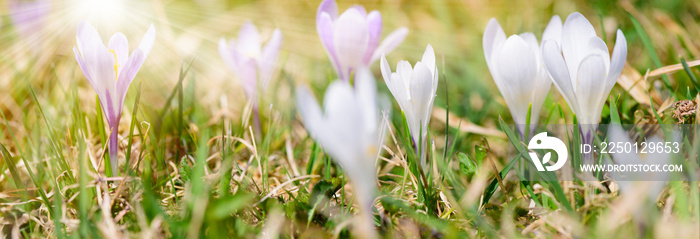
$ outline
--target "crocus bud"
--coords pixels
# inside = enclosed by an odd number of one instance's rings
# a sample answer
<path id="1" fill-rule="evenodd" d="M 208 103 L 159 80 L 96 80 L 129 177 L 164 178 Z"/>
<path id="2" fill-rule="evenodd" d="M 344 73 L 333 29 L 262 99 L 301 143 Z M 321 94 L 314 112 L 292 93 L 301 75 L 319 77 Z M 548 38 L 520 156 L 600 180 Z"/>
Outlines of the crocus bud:
<path id="1" fill-rule="evenodd" d="M 345 81 L 335 81 L 328 87 L 324 99 L 323 112 L 310 91 L 305 87 L 299 87 L 297 91 L 296 102 L 305 127 L 309 133 L 344 171 L 354 186 L 353 192 L 360 206 L 363 222 L 360 226 L 363 238 L 375 236 L 371 211 L 376 192 L 377 183 L 376 164 L 385 134 L 385 129 L 382 118 L 377 106 L 377 96 L 374 79 L 369 70 L 362 68 L 357 74 L 354 87 Z"/>
<path id="2" fill-rule="evenodd" d="M 620 75 L 625 63 L 627 54 L 627 46 L 625 38 L 621 30 L 617 30 L 616 42 L 611 56 L 605 42 L 597 36 L 595 30 L 589 21 L 581 13 L 576 12 L 569 15 L 564 24 L 561 33 L 561 43 L 550 40 L 544 40 L 542 48 L 542 53 L 545 66 L 552 78 L 555 85 L 559 90 L 571 109 L 576 115 L 580 126 L 583 142 L 591 144 L 598 126 L 605 101 Z M 591 154 L 584 155 L 585 161 L 592 161 Z"/>
<path id="3" fill-rule="evenodd" d="M 275 69 L 282 40 L 282 35 L 279 29 L 274 30 L 271 37 L 263 48 L 258 30 L 252 22 L 245 22 L 239 32 L 237 39 L 232 39 L 228 42 L 222 37 L 219 42 L 219 53 L 224 62 L 242 83 L 247 98 L 257 104 L 255 96 L 258 90 L 264 91 L 268 84 Z"/>
<path id="4" fill-rule="evenodd" d="M 363 6 L 356 5 L 349 8 L 339 16 L 337 6 L 335 0 L 324 0 L 318 8 L 316 20 L 318 34 L 325 49 L 340 79 L 345 81 L 349 81 L 352 72 L 364 67 L 368 67 L 383 54 L 391 52 L 395 48 L 403 41 L 408 32 L 407 28 L 402 27 L 389 34 L 380 44 L 380 38 L 382 31 L 382 20 L 381 15 L 377 10 L 367 13 Z"/>
<path id="5" fill-rule="evenodd" d="M 438 71 L 435 62 L 435 55 L 432 46 L 428 45 L 424 53 L 421 61 L 416 62 L 415 66 L 412 67 L 408 61 L 401 61 L 397 64 L 396 71 L 392 73 L 386 57 L 382 56 L 381 65 L 381 71 L 384 79 L 388 87 L 404 113 L 413 140 L 416 147 L 416 153 L 420 153 L 421 161 L 421 165 L 426 166 L 427 138 L 428 126 L 437 89 L 438 79 Z"/>
<path id="6" fill-rule="evenodd" d="M 525 136 L 528 110 L 532 104 L 530 120 L 530 124 L 537 125 L 541 109 L 552 83 L 549 75 L 542 62 L 540 46 L 534 34 L 528 32 L 517 35 L 512 35 L 507 38 L 503 30 L 496 19 L 492 17 L 487 26 L 483 38 L 483 45 L 486 61 L 492 76 L 508 107 L 521 134 Z M 559 16 L 553 16 L 542 36 L 543 41 L 548 40 L 555 42 L 560 42 L 562 23 Z"/>

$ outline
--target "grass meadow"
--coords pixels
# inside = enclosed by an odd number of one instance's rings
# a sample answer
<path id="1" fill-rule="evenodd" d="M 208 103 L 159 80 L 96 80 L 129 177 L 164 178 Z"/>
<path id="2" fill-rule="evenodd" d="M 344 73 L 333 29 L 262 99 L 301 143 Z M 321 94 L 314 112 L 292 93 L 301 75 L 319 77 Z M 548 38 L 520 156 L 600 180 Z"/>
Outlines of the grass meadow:
<path id="1" fill-rule="evenodd" d="M 297 87 L 308 87 L 319 101 L 337 76 L 316 31 L 316 15 L 320 1 L 119 0 L 111 1 L 56 0 L 43 7 L 46 11 L 30 26 L 23 26 L 13 16 L 12 0 L 0 2 L 0 200 L 0 238 L 363 238 L 356 231 L 358 207 L 354 188 L 343 170 L 306 131 L 294 100 Z M 507 35 L 532 31 L 539 40 L 552 15 L 566 16 L 580 11 L 612 50 L 616 29 L 621 29 L 627 40 L 627 61 L 602 110 L 600 124 L 699 124 L 700 83 L 700 2 L 691 0 L 550 1 L 356 0 L 337 2 L 341 12 L 355 3 L 382 13 L 384 37 L 399 26 L 409 29 L 405 40 L 386 56 L 393 70 L 398 60 L 418 61 L 428 43 L 433 46 L 440 78 L 428 129 L 428 167 L 420 168 L 402 112 L 383 80 L 378 60 L 370 66 L 379 93 L 387 98 L 391 108 L 386 135 L 376 163 L 377 191 L 371 210 L 371 222 L 380 238 L 700 238 L 700 195 L 699 142 L 688 140 L 687 180 L 666 182 L 657 197 L 645 199 L 644 181 L 628 193 L 621 194 L 613 181 L 519 181 L 510 168 L 525 157 L 513 157 L 507 150 L 518 141 L 507 104 L 495 84 L 485 60 L 482 39 L 488 20 L 496 17 Z M 129 50 L 134 49 L 151 23 L 157 32 L 154 45 L 126 94 L 118 132 L 111 132 L 97 96 L 78 64 L 73 51 L 79 21 L 92 23 L 106 42 L 113 33 L 122 32 L 129 38 Z M 259 96 L 259 110 L 246 96 L 241 82 L 227 67 L 218 53 L 219 38 L 235 38 L 245 20 L 255 23 L 264 42 L 279 28 L 284 40 L 268 88 Z M 575 117 L 556 87 L 551 87 L 541 110 L 539 124 L 575 124 Z M 111 160 L 107 149 L 111 134 L 118 134 L 118 157 Z M 682 108 L 675 102 L 685 102 L 690 108 Z M 259 130 L 254 126 L 259 114 Z M 116 163 L 117 173 L 109 168 Z"/>

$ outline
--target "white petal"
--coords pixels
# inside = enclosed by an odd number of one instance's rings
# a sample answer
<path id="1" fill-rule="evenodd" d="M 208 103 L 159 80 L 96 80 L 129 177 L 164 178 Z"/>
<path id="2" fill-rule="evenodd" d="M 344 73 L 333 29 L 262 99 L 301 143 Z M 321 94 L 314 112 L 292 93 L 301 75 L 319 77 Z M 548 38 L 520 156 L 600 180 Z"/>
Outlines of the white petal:
<path id="1" fill-rule="evenodd" d="M 367 16 L 367 12 L 365 8 L 363 7 L 365 6 L 359 5 L 353 5 L 348 8 L 349 9 L 354 9 L 358 11 L 363 17 L 366 17 Z"/>
<path id="2" fill-rule="evenodd" d="M 532 52 L 534 52 L 538 53 L 540 48 L 536 37 L 533 33 L 527 32 L 517 35 L 521 38 L 526 42 L 527 42 L 529 47 L 534 51 Z M 535 54 L 536 58 L 536 60 L 535 64 L 540 64 L 541 62 L 540 55 L 542 54 Z"/>
<path id="3" fill-rule="evenodd" d="M 547 40 L 543 42 L 542 52 L 543 62 L 554 84 L 559 90 L 573 112 L 578 112 L 578 107 L 574 85 L 567 67 L 566 63 L 563 58 L 558 44 L 555 41 Z"/>
<path id="4" fill-rule="evenodd" d="M 562 22 L 561 18 L 557 15 L 556 15 L 551 18 L 551 19 L 542 36 L 542 43 L 546 40 L 553 40 L 557 42 L 559 44 L 561 44 L 562 30 Z"/>
<path id="5" fill-rule="evenodd" d="M 403 102 L 401 102 L 406 100 L 407 90 L 404 85 L 403 81 L 396 73 L 392 73 L 389 65 L 387 61 L 385 56 L 382 56 L 380 66 L 383 78 L 392 95 L 394 96 L 401 107 L 402 107 Z"/>
<path id="6" fill-rule="evenodd" d="M 322 124 L 323 124 L 322 119 L 323 121 L 321 109 L 316 99 L 310 91 L 305 86 L 299 86 L 296 91 L 296 101 L 297 107 L 302 118 L 302 121 L 305 127 L 314 138 L 317 138 L 316 134 L 323 133 L 316 128 Z"/>
<path id="7" fill-rule="evenodd" d="M 489 21 L 484 33 L 482 41 L 485 56 L 488 67 L 491 69 L 492 55 L 499 43 L 506 40 L 506 36 L 503 30 L 498 22 L 495 18 L 489 19 Z M 490 71 L 493 73 L 493 70 Z"/>
<path id="8" fill-rule="evenodd" d="M 261 52 L 261 42 L 258 29 L 256 27 L 252 22 L 246 21 L 241 27 L 239 31 L 237 42 L 238 43 L 236 46 L 238 51 L 245 55 L 249 57 L 256 58 L 260 56 Z"/>
<path id="9" fill-rule="evenodd" d="M 572 78 L 577 76 L 576 72 L 583 58 L 590 54 L 589 40 L 592 38 L 597 36 L 595 30 L 591 24 L 584 16 L 577 12 L 574 12 L 568 16 L 562 28 L 561 48 L 565 61 L 566 59 L 567 66 Z"/>
<path id="10" fill-rule="evenodd" d="M 379 118 L 377 114 L 376 85 L 372 72 L 367 68 L 363 67 L 357 71 L 355 81 L 356 99 L 358 100 L 359 108 L 362 112 L 362 118 L 364 122 L 364 130 L 371 131 L 377 130 L 376 129 Z"/>
<path id="11" fill-rule="evenodd" d="M 99 34 L 95 28 L 87 22 L 81 21 L 78 26 L 76 37 L 77 47 L 80 53 L 86 61 L 87 65 L 96 60 L 92 54 L 97 50 L 100 45 L 104 46 L 101 38 Z"/>
<path id="12" fill-rule="evenodd" d="M 412 75 L 413 73 L 413 69 L 408 61 L 403 60 L 398 62 L 396 72 L 400 77 L 400 78 L 403 82 L 406 87 L 407 94 L 410 90 L 411 82 Z"/>
<path id="13" fill-rule="evenodd" d="M 391 69 L 384 55 L 382 55 L 380 65 L 381 72 L 384 80 L 387 85 L 390 85 L 391 75 L 392 74 Z"/>
<path id="14" fill-rule="evenodd" d="M 391 73 L 391 83 L 389 86 L 391 92 L 394 97 L 403 111 L 407 113 L 412 112 L 412 107 L 410 103 L 410 93 L 408 90 L 408 85 L 405 84 L 411 82 L 407 81 L 404 81 L 398 73 Z"/>
<path id="15" fill-rule="evenodd" d="M 596 54 L 600 55 L 603 60 L 603 63 L 605 67 L 606 76 L 609 69 L 610 63 L 610 57 L 606 43 L 600 38 L 596 36 L 590 39 L 588 44 L 589 48 L 589 53 L 587 54 Z"/>
<path id="16" fill-rule="evenodd" d="M 124 66 L 129 56 L 129 46 L 128 41 L 125 35 L 121 33 L 115 33 L 110 39 L 108 45 L 108 49 L 113 50 L 116 55 L 117 63 L 118 66 Z M 121 70 L 121 67 L 118 69 Z"/>
<path id="17" fill-rule="evenodd" d="M 537 74 L 536 55 L 532 48 L 531 43 L 528 43 L 517 35 L 513 35 L 506 40 L 498 57 L 497 63 L 499 73 L 505 85 L 503 95 L 507 102 L 516 123 L 520 125 L 525 125 L 528 108 L 531 101 Z"/>
<path id="18" fill-rule="evenodd" d="M 367 25 L 365 19 L 358 10 L 352 8 L 345 11 L 338 19 L 335 24 L 333 43 L 334 45 L 341 69 L 356 69 L 363 65 L 363 57 L 366 50 L 369 38 Z M 347 74 L 345 71 L 343 74 Z"/>
<path id="19" fill-rule="evenodd" d="M 324 107 L 327 123 L 325 142 L 322 145 L 344 169 L 354 160 L 358 159 L 356 155 L 363 153 L 361 133 L 364 124 L 360 107 L 355 97 L 353 87 L 344 81 L 334 81 L 327 89 L 324 100 Z"/>
<path id="20" fill-rule="evenodd" d="M 538 42 L 536 37 L 533 33 L 529 32 L 525 32 L 518 35 L 518 36 L 528 44 L 528 46 L 533 47 L 534 45 L 535 49 L 539 49 Z"/>
<path id="21" fill-rule="evenodd" d="M 421 62 L 429 69 L 430 69 L 432 77 L 433 75 L 434 77 L 436 72 L 435 54 L 433 48 L 430 44 L 428 44 L 422 58 Z"/>
<path id="22" fill-rule="evenodd" d="M 543 63 L 539 63 L 538 68 L 537 78 L 534 84 L 534 92 L 532 100 L 532 105 L 531 116 L 530 120 L 531 124 L 537 124 L 539 119 L 539 115 L 544 102 L 548 95 L 552 84 L 552 80 Z"/>
<path id="23" fill-rule="evenodd" d="M 580 111 L 577 114 L 581 124 L 598 124 L 603 105 L 600 103 L 605 101 L 610 90 L 606 88 L 604 83 L 606 71 L 602 57 L 596 54 L 591 54 L 582 60 L 578 72 L 576 81 L 577 83 L 577 101 L 580 107 Z"/>
<path id="24" fill-rule="evenodd" d="M 627 45 L 625 37 L 621 30 L 618 29 L 617 32 L 616 43 L 614 47 L 611 59 L 611 63 L 608 74 L 607 79 L 607 83 L 608 87 L 612 88 L 619 77 L 624 67 L 626 61 L 627 51 Z"/>
<path id="25" fill-rule="evenodd" d="M 411 88 L 410 92 L 411 96 L 411 101 L 415 110 L 414 115 L 407 117 L 413 117 L 415 120 L 413 128 L 410 130 L 413 136 L 415 141 L 418 142 L 422 134 L 421 129 L 421 125 L 425 124 L 424 119 L 426 114 L 430 114 L 429 109 L 431 100 L 434 96 L 432 87 L 433 83 L 433 77 L 430 70 L 421 62 L 418 62 L 415 66 L 411 81 Z"/>

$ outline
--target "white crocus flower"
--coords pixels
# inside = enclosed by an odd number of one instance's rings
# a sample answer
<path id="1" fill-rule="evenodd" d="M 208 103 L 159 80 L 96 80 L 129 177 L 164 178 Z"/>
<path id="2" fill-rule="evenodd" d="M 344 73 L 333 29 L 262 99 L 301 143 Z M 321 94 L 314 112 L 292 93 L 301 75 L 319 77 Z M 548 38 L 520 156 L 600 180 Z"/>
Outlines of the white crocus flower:
<path id="1" fill-rule="evenodd" d="M 524 136 L 528 110 L 532 104 L 530 121 L 530 125 L 536 125 L 539 119 L 540 111 L 551 86 L 551 79 L 542 62 L 540 47 L 534 34 L 528 32 L 506 38 L 506 35 L 496 19 L 492 17 L 487 26 L 483 38 L 483 45 L 486 61 L 492 76 L 499 90 L 503 96 L 508 106 L 514 121 L 522 135 Z M 559 42 L 561 37 L 562 22 L 559 16 L 553 16 L 542 36 L 542 42 L 546 41 Z"/>
<path id="2" fill-rule="evenodd" d="M 569 15 L 563 26 L 561 36 L 561 44 L 555 41 L 547 40 L 543 41 L 542 52 L 545 66 L 550 74 L 555 85 L 559 90 L 577 117 L 584 143 L 592 143 L 594 134 L 597 129 L 604 103 L 615 83 L 620 75 L 626 60 L 627 52 L 626 40 L 621 30 L 617 29 L 616 43 L 611 57 L 606 43 L 596 35 L 595 29 L 585 17 L 576 11 Z M 586 153 L 586 157 L 589 162 L 592 155 Z"/>
<path id="3" fill-rule="evenodd" d="M 418 154 L 420 149 L 421 165 L 426 166 L 425 160 L 427 149 L 427 130 L 437 89 L 438 79 L 438 71 L 435 62 L 435 55 L 432 46 L 428 44 L 421 61 L 417 62 L 413 68 L 408 61 L 399 61 L 397 65 L 396 72 L 392 72 L 385 56 L 382 56 L 381 63 L 381 71 L 384 79 L 393 96 L 394 96 L 405 115 L 408 126 Z M 421 141 L 422 143 L 419 148 L 418 146 Z"/>
<path id="4" fill-rule="evenodd" d="M 305 127 L 311 135 L 343 170 L 353 184 L 355 197 L 359 204 L 363 218 L 359 232 L 368 237 L 375 236 L 371 211 L 376 192 L 377 183 L 376 164 L 385 133 L 377 103 L 376 87 L 370 71 L 363 67 L 356 75 L 354 88 L 348 81 L 337 80 L 328 87 L 323 101 L 324 108 L 323 112 L 318 103 L 311 92 L 305 87 L 298 87 L 296 99 L 297 105 Z"/>

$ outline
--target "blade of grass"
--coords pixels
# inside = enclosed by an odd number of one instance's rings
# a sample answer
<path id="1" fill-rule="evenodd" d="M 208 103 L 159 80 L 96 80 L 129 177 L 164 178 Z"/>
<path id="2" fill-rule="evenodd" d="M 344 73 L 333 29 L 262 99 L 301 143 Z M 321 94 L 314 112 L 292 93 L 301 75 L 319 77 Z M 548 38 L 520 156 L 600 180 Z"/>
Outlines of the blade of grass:
<path id="1" fill-rule="evenodd" d="M 88 158 L 87 158 L 85 142 L 80 140 L 79 147 L 79 189 L 79 194 L 78 207 L 80 222 L 79 230 L 82 237 L 86 238 L 90 236 L 89 232 L 90 228 L 90 219 L 88 216 L 88 212 L 90 208 L 90 198 L 88 194 L 87 186 L 88 180 Z"/>
<path id="2" fill-rule="evenodd" d="M 0 144 L 0 148 L 2 151 L 2 155 L 6 165 L 8 165 L 8 168 L 11 174 L 17 189 L 22 189 L 26 192 L 26 188 L 22 182 L 19 172 L 13 159 L 10 153 L 9 153 L 4 145 Z"/>
<path id="3" fill-rule="evenodd" d="M 630 17 L 635 29 L 647 51 L 655 67 L 658 68 L 662 67 L 662 64 L 658 56 L 650 39 L 641 25 L 633 15 L 629 14 Z M 667 74 L 662 75 L 663 82 L 666 88 L 671 92 L 675 94 L 675 90 L 672 87 L 669 80 Z"/>
<path id="4" fill-rule="evenodd" d="M 96 115 L 97 129 L 100 135 L 101 143 L 101 148 L 106 148 L 105 145 L 107 142 L 107 135 L 105 129 L 104 119 L 101 105 L 99 97 L 95 94 L 96 109 L 97 113 Z M 113 174 L 111 168 L 111 161 L 108 154 L 104 152 L 103 157 L 105 161 L 105 175 L 112 178 Z"/>
<path id="5" fill-rule="evenodd" d="M 554 187 L 554 196 L 570 213 L 574 210 L 569 203 L 563 190 L 561 186 L 558 181 L 557 177 L 554 173 L 549 171 L 543 172 L 537 171 L 538 175 Z M 520 143 L 515 135 L 512 131 L 506 124 L 500 116 L 499 118 L 499 124 L 506 134 L 507 137 L 516 150 L 521 153 L 520 155 L 524 158 L 526 162 L 532 162 L 532 160 L 529 156 L 529 154 L 526 154 L 527 150 Z"/>
<path id="6" fill-rule="evenodd" d="M 137 123 L 137 119 L 136 115 L 137 115 L 140 98 L 141 92 L 142 81 L 139 81 L 136 91 L 137 92 L 132 111 L 132 119 L 130 123 L 128 142 L 125 154 L 125 164 L 124 168 L 125 176 L 129 176 L 127 174 L 130 168 L 129 163 L 131 155 L 133 142 L 134 128 Z"/>
<path id="7" fill-rule="evenodd" d="M 3 119 L 12 139 L 20 154 L 20 158 L 22 159 L 26 169 L 34 185 L 38 189 L 36 189 L 39 193 L 43 203 L 44 203 L 47 208 L 51 208 L 51 205 L 45 192 L 41 185 L 40 181 L 38 181 L 36 176 L 30 166 L 31 165 L 25 156 L 24 152 L 21 148 L 16 138 L 12 129 L 9 125 L 8 121 L 2 110 L 0 110 L 0 115 L 2 115 Z M 49 210 L 50 213 L 53 213 L 53 210 Z"/>
<path id="8" fill-rule="evenodd" d="M 696 90 L 696 91 L 700 92 L 700 84 L 695 76 L 692 72 L 686 61 L 682 56 L 680 59 L 680 60 L 685 72 L 689 77 L 692 83 Z"/>
<path id="9" fill-rule="evenodd" d="M 73 174 L 71 173 L 72 171 L 68 165 L 63 155 L 63 152 L 59 146 L 58 140 L 56 138 L 53 128 L 49 122 L 33 89 L 30 85 L 29 87 L 30 91 L 34 100 L 37 105 L 47 127 L 48 132 L 49 136 L 49 141 L 50 141 L 56 155 L 58 157 L 59 163 L 63 170 L 67 172 L 66 174 L 68 179 L 70 183 L 75 183 L 75 179 Z"/>

